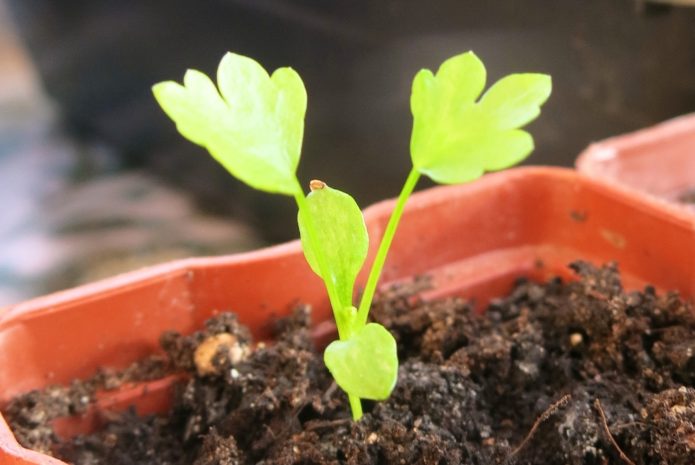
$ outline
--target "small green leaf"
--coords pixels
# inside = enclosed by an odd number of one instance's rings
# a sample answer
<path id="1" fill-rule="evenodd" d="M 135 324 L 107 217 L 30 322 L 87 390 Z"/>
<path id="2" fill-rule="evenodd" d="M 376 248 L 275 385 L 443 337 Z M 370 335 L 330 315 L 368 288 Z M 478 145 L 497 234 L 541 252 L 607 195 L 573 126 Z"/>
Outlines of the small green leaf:
<path id="1" fill-rule="evenodd" d="M 536 118 L 540 112 L 540 107 L 549 97 L 552 85 L 550 76 L 539 74 L 512 74 L 498 81 L 476 102 L 485 85 L 485 67 L 471 51 L 445 61 L 434 76 L 430 70 L 421 70 L 414 78 L 410 104 L 414 120 L 411 142 L 411 155 L 414 167 L 421 173 L 440 183 L 450 184 L 470 181 L 480 176 L 486 171 L 500 170 L 522 161 L 534 148 L 532 136 L 519 128 Z"/>
<path id="2" fill-rule="evenodd" d="M 310 243 L 307 238 L 307 228 L 305 212 L 299 211 L 298 218 L 300 235 L 305 256 L 313 271 L 324 280 L 332 279 L 342 307 L 351 307 L 354 283 L 367 255 L 369 239 L 361 210 L 351 196 L 323 184 L 321 188 L 315 189 L 307 197 L 307 206 L 312 220 L 316 235 L 314 243 Z M 322 276 L 317 259 L 318 253 L 312 246 L 321 248 L 329 276 Z"/>
<path id="3" fill-rule="evenodd" d="M 326 349 L 324 353 L 324 361 L 339 386 L 346 392 L 363 399 L 382 400 L 388 398 L 396 384 L 398 371 L 398 363 L 396 342 L 392 335 L 382 326 L 376 323 L 369 323 L 361 328 L 347 340 L 334 341 Z"/>
<path id="4" fill-rule="evenodd" d="M 174 120 L 180 133 L 191 141 L 208 149 L 212 156 L 237 178 L 255 188 L 269 192 L 293 195 L 297 191 L 296 171 L 300 156 L 307 100 L 305 88 L 299 75 L 290 68 L 279 68 L 271 76 L 253 59 L 228 52 L 221 61 L 217 73 L 218 89 L 208 76 L 193 69 L 186 72 L 183 85 L 170 81 L 159 83 L 152 87 L 155 97 L 165 112 Z"/>

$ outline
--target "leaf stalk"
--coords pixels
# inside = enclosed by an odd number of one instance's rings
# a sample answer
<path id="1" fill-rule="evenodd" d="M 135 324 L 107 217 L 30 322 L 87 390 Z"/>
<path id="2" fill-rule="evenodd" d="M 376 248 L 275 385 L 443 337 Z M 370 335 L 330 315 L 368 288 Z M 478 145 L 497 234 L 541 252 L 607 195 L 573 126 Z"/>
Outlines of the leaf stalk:
<path id="1" fill-rule="evenodd" d="M 404 210 L 405 204 L 412 193 L 421 175 L 413 166 L 400 193 L 395 207 L 392 213 L 382 238 L 368 277 L 355 321 L 355 325 L 359 327 L 366 324 L 369 312 L 379 279 L 387 256 L 396 231 Z"/>

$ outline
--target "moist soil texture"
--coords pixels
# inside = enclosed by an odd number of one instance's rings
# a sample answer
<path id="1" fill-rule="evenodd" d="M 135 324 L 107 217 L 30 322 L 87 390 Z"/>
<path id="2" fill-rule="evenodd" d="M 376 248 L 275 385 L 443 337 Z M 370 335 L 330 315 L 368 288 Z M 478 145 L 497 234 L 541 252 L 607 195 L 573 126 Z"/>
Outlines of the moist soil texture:
<path id="1" fill-rule="evenodd" d="M 44 451 L 76 464 L 229 465 L 300 465 L 609 464 L 695 465 L 695 313 L 675 292 L 659 296 L 650 286 L 639 292 L 624 293 L 615 265 L 596 268 L 580 262 L 571 265 L 580 279 L 568 283 L 556 278 L 542 285 L 520 279 L 510 296 L 492 302 L 484 315 L 477 315 L 469 304 L 457 298 L 425 303 L 413 293 L 422 283 L 393 287 L 381 294 L 371 317 L 391 330 L 398 341 L 401 364 L 398 381 L 391 397 L 383 403 L 364 402 L 365 416 L 353 423 L 345 396 L 333 382 L 311 340 L 309 309 L 300 307 L 291 317 L 277 323 L 274 344 L 254 344 L 248 331 L 228 312 L 209 321 L 204 330 L 192 335 L 164 334 L 161 342 L 169 358 L 139 363 L 143 379 L 175 369 L 191 375 L 179 384 L 172 409 L 163 416 L 138 417 L 131 411 L 113 415 L 102 431 L 63 442 L 50 429 L 50 418 L 82 412 L 96 390 L 138 376 L 101 375 L 87 382 L 30 393 L 14 400 L 4 411 L 19 440 L 26 446 Z"/>

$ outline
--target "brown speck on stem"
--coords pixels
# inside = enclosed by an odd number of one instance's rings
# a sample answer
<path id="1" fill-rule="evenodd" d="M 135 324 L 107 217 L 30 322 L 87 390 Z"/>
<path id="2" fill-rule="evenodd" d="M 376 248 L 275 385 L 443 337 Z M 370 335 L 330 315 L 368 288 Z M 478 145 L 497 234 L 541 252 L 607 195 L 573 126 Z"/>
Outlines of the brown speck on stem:
<path id="1" fill-rule="evenodd" d="M 322 189 L 326 187 L 326 183 L 320 180 L 315 179 L 310 181 L 309 185 L 311 192 Z"/>

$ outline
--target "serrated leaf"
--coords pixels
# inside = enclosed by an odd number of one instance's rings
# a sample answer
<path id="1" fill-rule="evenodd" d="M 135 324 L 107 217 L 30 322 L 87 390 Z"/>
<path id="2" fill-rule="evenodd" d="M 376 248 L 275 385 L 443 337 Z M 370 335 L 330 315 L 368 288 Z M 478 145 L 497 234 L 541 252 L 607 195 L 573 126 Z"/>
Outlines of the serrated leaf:
<path id="1" fill-rule="evenodd" d="M 307 98 L 303 82 L 297 73 L 290 68 L 279 68 L 271 76 L 253 59 L 228 52 L 220 62 L 217 74 L 218 88 L 206 74 L 190 69 L 185 75 L 183 85 L 170 81 L 160 83 L 153 86 L 153 93 L 164 111 L 174 120 L 180 133 L 191 141 L 208 149 L 212 156 L 237 178 L 255 188 L 269 192 L 293 195 L 297 190 L 296 173 L 301 151 Z"/>
<path id="2" fill-rule="evenodd" d="M 304 212 L 299 212 L 298 219 L 301 241 L 305 256 L 313 271 L 325 281 L 329 279 L 333 282 L 342 307 L 351 307 L 354 283 L 367 255 L 369 239 L 361 210 L 350 195 L 324 185 L 324 187 L 313 191 L 307 197 L 307 205 L 316 235 L 315 243 L 309 243 L 307 236 L 307 219 Z M 326 263 L 328 276 L 322 276 L 317 257 L 320 252 L 314 248 L 320 248 Z"/>
<path id="3" fill-rule="evenodd" d="M 549 97 L 551 90 L 551 78 L 542 74 L 513 74 L 499 80 L 476 102 L 484 87 L 485 79 L 485 67 L 471 51 L 445 61 L 434 76 L 429 70 L 421 70 L 414 78 L 410 103 L 414 121 L 411 143 L 411 155 L 414 167 L 421 173 L 440 183 L 451 184 L 472 181 L 487 171 L 501 170 L 521 161 L 534 149 L 533 140 L 529 133 L 518 129 L 537 117 L 540 112 L 540 107 Z"/>
<path id="4" fill-rule="evenodd" d="M 396 342 L 392 335 L 382 326 L 376 323 L 369 323 L 361 328 L 347 340 L 337 341 L 332 342 L 326 349 L 324 353 L 324 361 L 337 383 L 345 392 L 363 399 L 382 400 L 388 398 L 396 384 L 398 372 L 398 363 Z"/>

